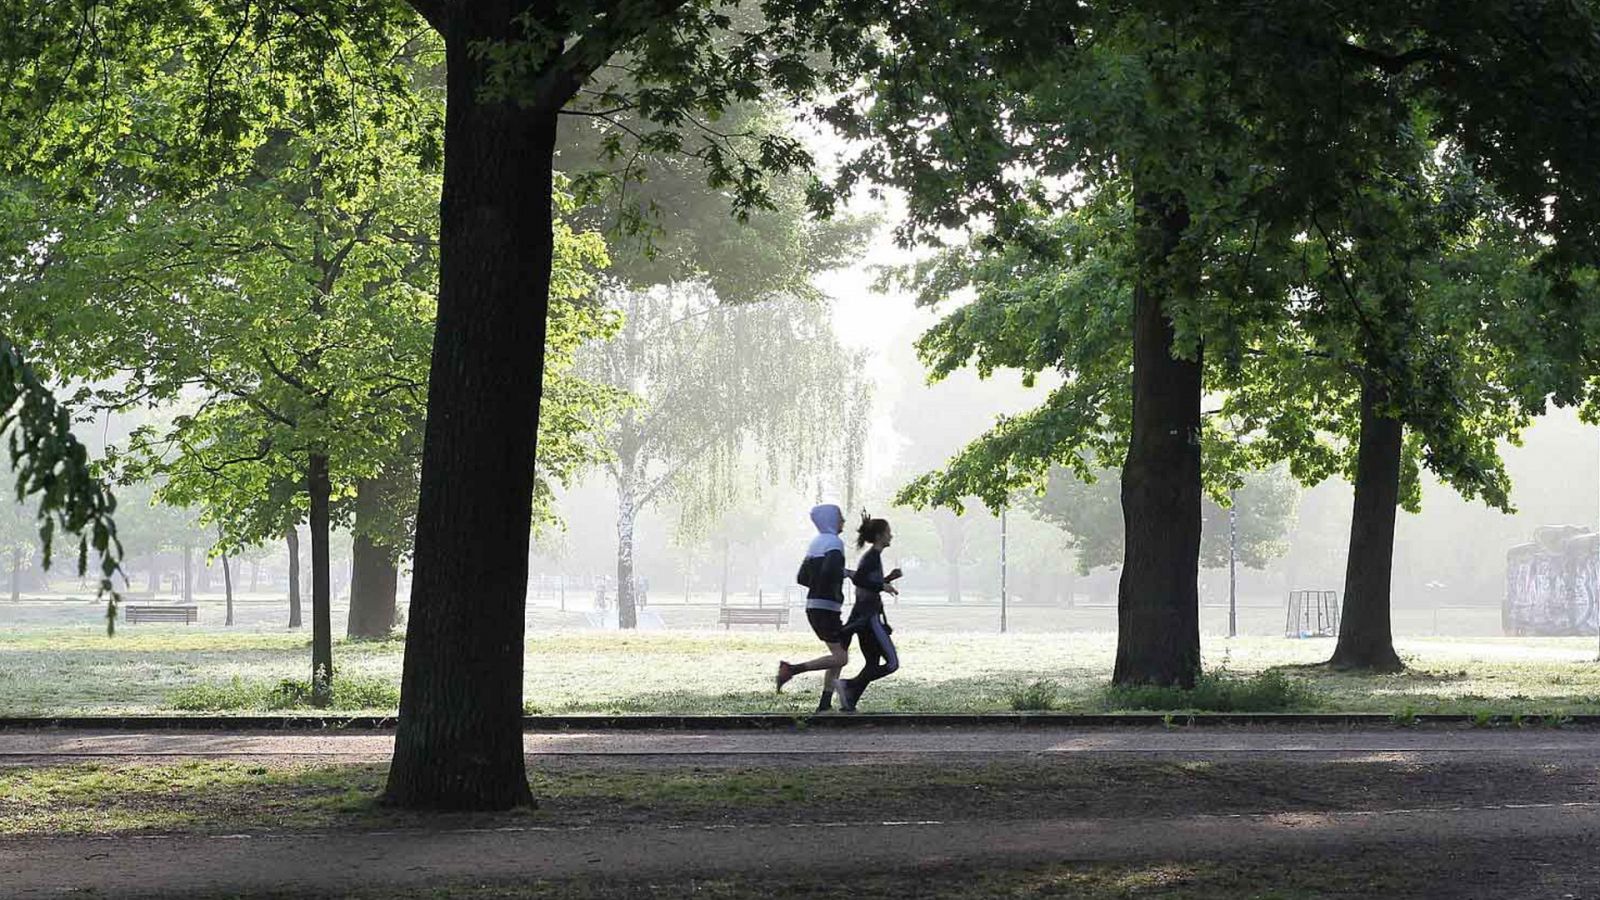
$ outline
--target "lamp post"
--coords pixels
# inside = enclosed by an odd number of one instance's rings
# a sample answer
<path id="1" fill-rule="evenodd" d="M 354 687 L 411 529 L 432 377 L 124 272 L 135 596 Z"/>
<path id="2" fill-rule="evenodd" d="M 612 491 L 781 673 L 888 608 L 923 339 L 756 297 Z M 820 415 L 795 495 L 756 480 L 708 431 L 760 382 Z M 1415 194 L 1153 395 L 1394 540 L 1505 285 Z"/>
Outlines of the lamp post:
<path id="1" fill-rule="evenodd" d="M 1230 490 L 1229 527 L 1229 621 L 1228 635 L 1231 639 L 1237 635 L 1236 602 L 1237 523 L 1237 490 Z"/>
<path id="2" fill-rule="evenodd" d="M 1003 635 L 1007 630 L 1007 521 L 1006 508 L 1003 506 L 1000 513 L 1000 607 L 1001 613 L 1000 630 Z"/>

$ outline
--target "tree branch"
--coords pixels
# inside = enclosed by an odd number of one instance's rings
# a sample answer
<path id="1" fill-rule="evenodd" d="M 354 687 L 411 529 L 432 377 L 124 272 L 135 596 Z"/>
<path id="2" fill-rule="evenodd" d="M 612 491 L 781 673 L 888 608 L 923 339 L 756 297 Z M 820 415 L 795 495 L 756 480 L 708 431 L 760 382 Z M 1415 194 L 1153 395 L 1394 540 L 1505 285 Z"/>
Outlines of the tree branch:
<path id="1" fill-rule="evenodd" d="M 687 4 L 687 0 L 613 0 L 606 7 L 603 25 L 593 28 L 568 47 L 536 81 L 534 87 L 535 105 L 543 109 L 559 110 L 574 97 L 590 75 L 602 66 L 625 44 L 662 20 L 666 20 Z"/>
<path id="2" fill-rule="evenodd" d="M 443 35 L 446 18 L 443 0 L 407 0 L 410 6 L 437 32 Z"/>
<path id="3" fill-rule="evenodd" d="M 1445 52 L 1442 48 L 1434 46 L 1425 46 L 1416 48 L 1397 54 L 1387 53 L 1350 42 L 1340 42 L 1338 46 L 1340 52 L 1360 62 L 1374 67 L 1390 75 L 1398 74 L 1413 65 L 1421 62 L 1440 61 L 1445 58 Z"/>

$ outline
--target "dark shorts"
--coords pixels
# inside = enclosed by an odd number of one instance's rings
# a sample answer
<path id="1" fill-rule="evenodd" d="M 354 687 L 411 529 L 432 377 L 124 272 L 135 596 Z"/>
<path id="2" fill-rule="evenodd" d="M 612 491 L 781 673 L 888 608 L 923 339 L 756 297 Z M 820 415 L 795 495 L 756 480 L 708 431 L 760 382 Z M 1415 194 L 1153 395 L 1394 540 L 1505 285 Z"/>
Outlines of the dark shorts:
<path id="1" fill-rule="evenodd" d="M 806 609 L 807 619 L 813 631 L 819 639 L 826 643 L 844 644 L 848 642 L 848 636 L 843 632 L 841 612 L 818 609 Z"/>

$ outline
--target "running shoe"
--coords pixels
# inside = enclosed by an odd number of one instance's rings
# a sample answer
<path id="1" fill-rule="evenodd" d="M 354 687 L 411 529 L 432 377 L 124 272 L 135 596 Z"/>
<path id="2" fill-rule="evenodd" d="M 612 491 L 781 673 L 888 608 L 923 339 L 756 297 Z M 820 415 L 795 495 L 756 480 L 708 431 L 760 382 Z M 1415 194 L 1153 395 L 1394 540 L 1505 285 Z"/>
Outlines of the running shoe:
<path id="1" fill-rule="evenodd" d="M 793 666 L 786 661 L 780 661 L 776 677 L 776 690 L 781 693 L 784 685 L 794 677 Z"/>

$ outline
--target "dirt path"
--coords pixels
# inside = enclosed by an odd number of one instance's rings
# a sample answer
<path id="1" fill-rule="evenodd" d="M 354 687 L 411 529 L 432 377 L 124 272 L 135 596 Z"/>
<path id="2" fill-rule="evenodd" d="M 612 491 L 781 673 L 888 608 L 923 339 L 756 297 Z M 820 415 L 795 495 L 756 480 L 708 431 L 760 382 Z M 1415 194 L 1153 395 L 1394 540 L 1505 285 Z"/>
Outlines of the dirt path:
<path id="1" fill-rule="evenodd" d="M 0 897 L 41 897 L 82 890 L 109 897 L 165 897 L 298 892 L 302 896 L 336 896 L 345 891 L 416 889 L 478 881 L 580 878 L 681 879 L 720 875 L 774 877 L 836 872 L 845 855 L 859 865 L 910 871 L 937 865 L 974 869 L 1069 862 L 1125 863 L 1348 857 L 1404 870 L 1411 860 L 1449 858 L 1481 867 L 1516 851 L 1504 870 L 1561 872 L 1570 884 L 1600 884 L 1600 861 L 1591 852 L 1600 836 L 1600 733 L 1576 730 L 1383 729 L 1363 731 L 1266 729 L 1076 730 L 853 729 L 841 731 L 531 734 L 524 737 L 532 763 L 552 773 L 662 769 L 673 778 L 710 778 L 709 766 L 762 769 L 908 760 L 905 770 L 980 771 L 987 766 L 1079 773 L 1053 794 L 1029 776 L 1013 804 L 993 780 L 984 798 L 962 793 L 959 802 L 932 803 L 927 783 L 878 815 L 939 820 L 846 822 L 854 808 L 811 804 L 807 822 L 778 823 L 788 806 L 747 810 L 735 803 L 708 819 L 659 809 L 637 822 L 587 815 L 583 804 L 560 808 L 556 824 L 497 827 L 38 837 L 0 838 Z M 89 732 L 62 730 L 0 732 L 0 766 L 259 758 L 292 767 L 309 762 L 385 762 L 392 738 L 372 733 Z M 1338 780 L 1326 762 L 1372 764 L 1393 774 L 1322 793 L 1305 785 L 1292 791 L 1254 774 L 1291 765 L 1295 777 Z M 1212 760 L 1229 771 L 1174 769 L 1164 781 L 1113 786 L 1093 774 L 1150 760 Z M 1505 896 L 1503 888 L 1461 877 L 1451 891 L 1413 896 Z M 1597 892 L 1526 895 L 1600 897 Z"/>
<path id="2" fill-rule="evenodd" d="M 889 822 L 866 825 L 823 822 L 781 826 L 647 826 L 632 828 L 532 828 L 415 832 L 0 840 L 0 879 L 11 898 L 41 897 L 88 889 L 109 897 L 276 891 L 334 892 L 379 886 L 397 889 L 474 880 L 553 878 L 626 873 L 631 878 L 702 876 L 729 873 L 781 874 L 837 868 L 843 851 L 859 866 L 910 868 L 957 863 L 1016 865 L 1052 861 L 1215 860 L 1267 854 L 1380 852 L 1410 854 L 1452 842 L 1531 847 L 1559 843 L 1593 847 L 1600 834 L 1600 808 L 1593 804 L 1343 813 L 1173 817 L 1156 820 L 1066 819 L 1006 822 Z"/>
<path id="3" fill-rule="evenodd" d="M 1584 729 L 1415 729 L 1325 730 L 1284 728 L 1060 729 L 865 728 L 827 731 L 607 732 L 524 735 L 524 746 L 531 757 L 570 756 L 606 758 L 738 758 L 742 765 L 793 765 L 803 762 L 882 761 L 885 756 L 941 755 L 995 757 L 1011 754 L 1038 755 L 1130 756 L 1163 759 L 1250 758 L 1439 758 L 1600 760 L 1600 732 Z M 365 732 L 144 732 L 49 729 L 0 731 L 0 765 L 35 764 L 126 757 L 250 758 L 279 756 L 377 763 L 390 758 L 392 734 Z"/>

